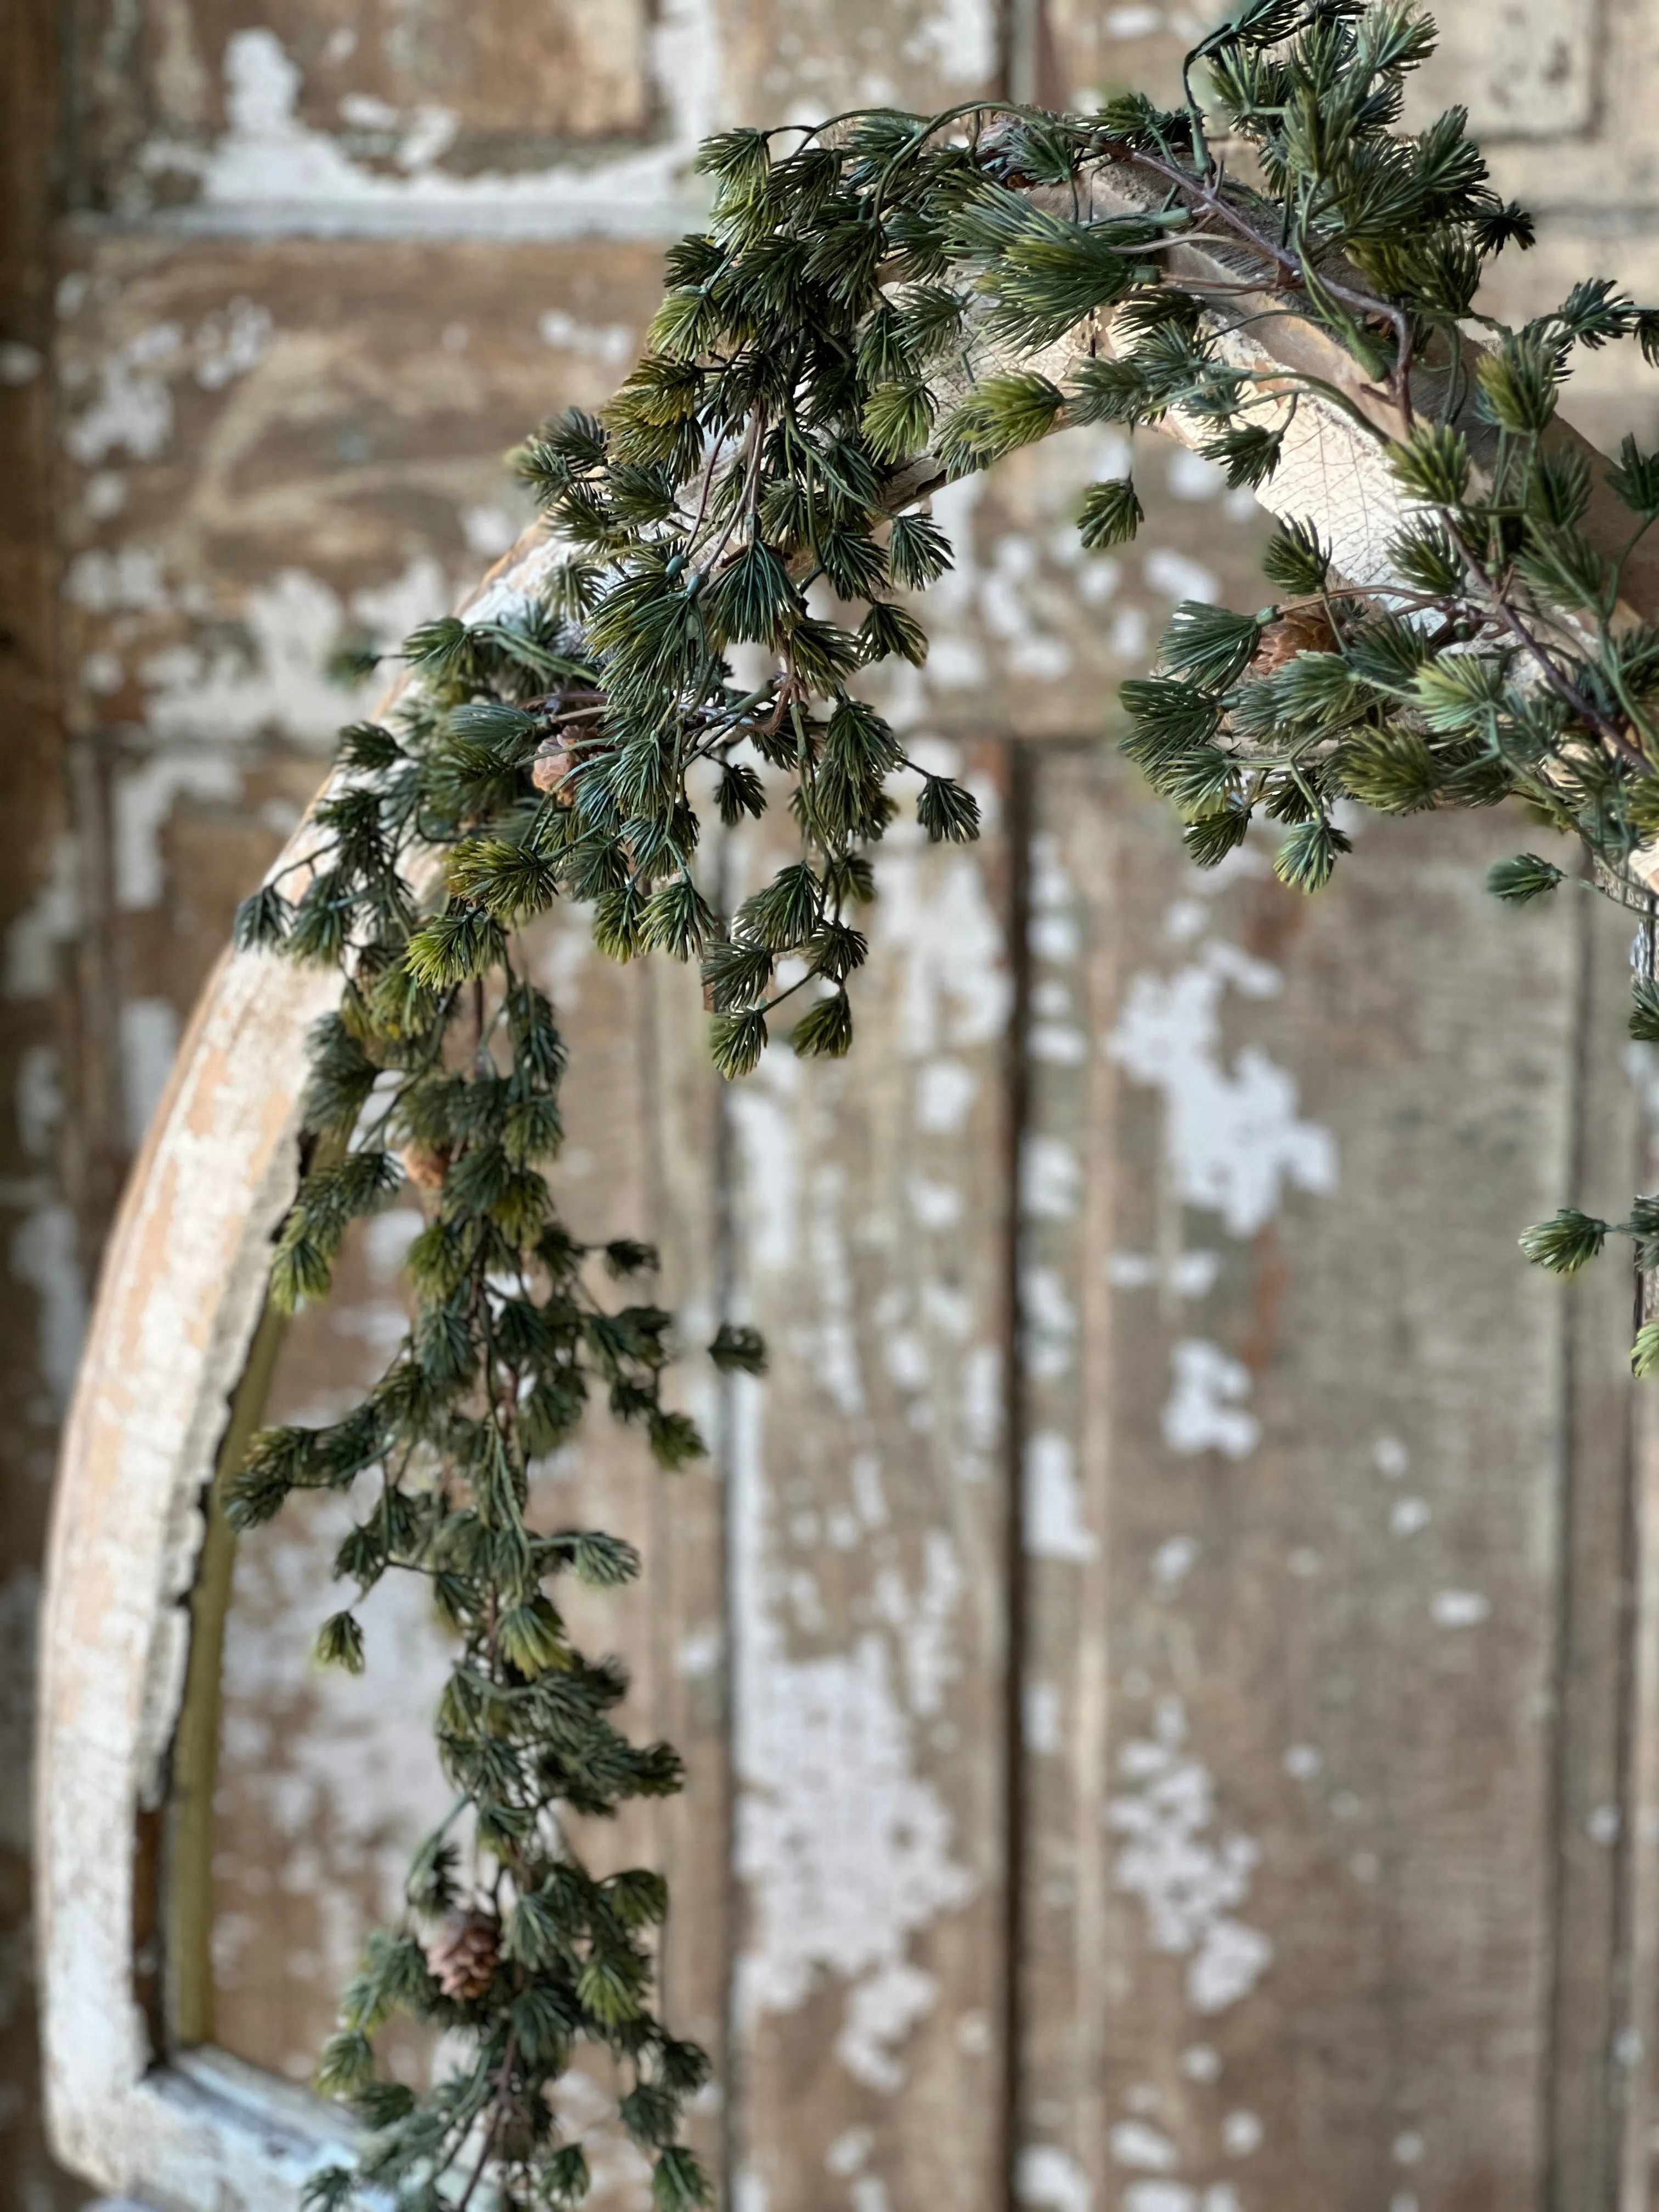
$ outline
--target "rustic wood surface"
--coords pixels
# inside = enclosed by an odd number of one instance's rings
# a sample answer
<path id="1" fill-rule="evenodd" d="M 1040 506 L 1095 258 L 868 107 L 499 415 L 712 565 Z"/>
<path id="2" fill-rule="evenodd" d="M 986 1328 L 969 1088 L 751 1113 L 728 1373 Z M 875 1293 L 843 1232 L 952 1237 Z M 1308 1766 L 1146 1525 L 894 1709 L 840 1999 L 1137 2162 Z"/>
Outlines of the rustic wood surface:
<path id="1" fill-rule="evenodd" d="M 1176 598 L 1261 598 L 1249 507 L 1188 453 L 1139 440 L 1137 478 L 1152 509 L 1140 544 L 1114 561 L 1081 562 L 1068 530 L 1079 475 L 1122 465 L 1059 439 L 944 502 L 958 552 L 933 654 L 884 703 L 910 727 L 964 744 L 1024 825 L 979 856 L 981 918 L 1011 947 L 1010 1028 L 916 1059 L 878 947 L 856 1059 L 719 1103 L 677 971 L 611 971 L 570 952 L 573 1154 L 622 1179 L 620 1213 L 663 1243 L 668 1297 L 694 1344 L 721 1297 L 772 1329 L 778 1368 L 697 1410 L 717 1441 L 714 1470 L 669 1484 L 598 1440 L 557 1480 L 573 1510 L 640 1534 L 647 1574 L 584 1621 L 629 1651 L 632 1721 L 690 1755 L 692 1786 L 613 1841 L 666 1862 L 676 1886 L 663 1972 L 674 2014 L 716 2051 L 720 2092 L 696 2117 L 741 2211 L 999 2203 L 1005 2142 L 1024 2202 L 1062 2212 L 1639 2212 L 1649 2202 L 1659 1968 L 1659 1468 L 1649 1413 L 1624 1437 L 1617 1384 L 1623 1292 L 1613 1269 L 1565 1300 L 1518 1266 L 1513 1231 L 1577 1188 L 1617 1206 L 1638 1139 L 1618 1013 L 1617 920 L 1519 919 L 1482 909 L 1480 827 L 1370 831 L 1346 882 L 1310 911 L 1249 878 L 1195 892 L 1177 854 L 1127 874 L 1124 809 L 1142 805 L 1097 761 L 1047 754 L 1023 767 L 988 740 L 1090 738 Z M 20 865 L 6 958 L 14 1426 L 0 1629 L 25 1680 L 37 1481 L 110 1198 L 238 896 L 266 862 L 315 783 L 319 746 L 349 702 L 316 674 L 334 638 L 359 624 L 388 634 L 437 610 L 523 511 L 498 455 L 548 408 L 611 387 L 653 298 L 678 162 L 702 129 L 874 98 L 921 106 L 978 92 L 1000 66 L 1043 98 L 1170 88 L 1190 26 L 1167 8 L 670 1 L 363 12 L 353 47 L 329 8 L 79 8 L 65 202 L 84 212 L 49 240 L 37 197 L 1 362 L 19 442 L 7 519 L 14 684 L 33 781 L 9 785 Z M 292 2077 L 325 2023 L 337 1969 L 383 1905 L 429 1787 L 424 1705 L 437 1654 L 419 1618 L 387 1620 L 385 1689 L 323 1686 L 303 1661 L 329 1547 L 301 1516 L 241 1548 L 230 1647 L 215 1874 L 217 2033 L 234 2052 Z M 1650 150 L 1659 47 L 1641 0 L 1549 10 L 1549 76 L 1487 64 L 1542 20 L 1469 6 L 1436 70 L 1435 103 L 1467 97 L 1501 184 L 1545 216 L 1531 256 L 1504 256 L 1496 312 L 1532 313 L 1601 267 L 1659 290 L 1659 166 Z M 88 2091 L 66 2132 L 103 2179 L 148 2181 L 158 2201 L 253 2203 L 252 2170 L 222 2148 L 287 2136 L 292 2162 L 314 2121 L 233 2065 L 181 2057 L 167 2100 L 135 2106 L 133 1875 L 83 1796 L 43 1913 L 56 1972 L 93 2008 L 59 2015 L 59 2075 Z M 334 1315 L 301 1324 L 288 1350 L 283 1404 L 321 1410 L 381 1358 L 396 1322 L 395 1249 L 355 1257 Z M 68 1684 L 122 1668 L 94 1791 L 137 1805 L 136 1729 L 154 1626 L 100 1614 L 78 1565 Z M 1263 1222 L 1239 1233 L 1159 1181 L 1218 1109 L 1241 1158 L 1297 1128 Z M 1098 1048 L 1154 989 L 1224 939 L 1168 1086 Z M 39 195 L 52 112 L 50 10 L 18 6 L 17 187 Z M 82 2192 L 46 2172 L 0 2053 L 0 2204 L 70 2206 Z M 1652 433 L 1659 405 L 1617 349 L 1589 362 L 1574 396 L 1582 427 Z M 827 1863 L 768 1746 L 838 1781 L 835 1900 L 787 1918 Z M 179 1488 L 100 1539 L 161 1604 Z M 827 1131 L 840 1189 L 783 1195 L 754 1176 L 755 1123 L 785 1156 Z M 790 1217 L 848 1255 L 844 1313 L 764 1224 Z M 1187 1950 L 1152 1945 L 1158 1867 L 1186 1870 Z M 808 1384 L 812 1348 L 848 1347 L 863 1409 Z M 1435 1297 L 1407 1279 L 1408 1235 L 1430 1237 L 1447 1273 Z M 635 2205 L 641 2176 L 624 2154 L 605 2170 L 604 2211 Z M 488 64 L 503 40 L 534 50 L 506 94 Z M 58 518 L 46 521 L 45 427 L 61 439 Z M 1364 1453 L 1395 1437 L 1413 1458 L 1392 1476 Z M 1320 1186 L 1320 1130 L 1334 1137 L 1338 1184 Z M 21 1913 L 21 1861 L 3 1862 L 7 1911 Z"/>

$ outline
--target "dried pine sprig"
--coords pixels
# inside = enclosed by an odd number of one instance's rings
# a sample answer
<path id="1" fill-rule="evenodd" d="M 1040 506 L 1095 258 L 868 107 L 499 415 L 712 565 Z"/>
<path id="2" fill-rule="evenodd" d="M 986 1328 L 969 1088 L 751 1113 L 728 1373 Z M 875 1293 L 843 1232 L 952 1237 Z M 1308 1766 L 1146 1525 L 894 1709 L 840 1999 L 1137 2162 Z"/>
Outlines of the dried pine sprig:
<path id="1" fill-rule="evenodd" d="M 596 1388 L 672 1468 L 702 1449 L 693 1426 L 662 1401 L 670 1316 L 655 1304 L 608 1304 L 591 1250 L 558 1222 L 541 1169 L 557 1150 L 563 1046 L 520 949 L 520 931 L 561 896 L 590 902 L 602 951 L 701 959 L 717 1068 L 746 1074 L 784 1015 L 797 1053 L 848 1052 L 875 848 L 906 800 L 934 842 L 977 835 L 973 795 L 919 766 L 859 687 L 872 661 L 926 658 L 927 632 L 909 601 L 951 565 L 927 493 L 1069 424 L 1182 422 L 1236 487 L 1272 481 L 1299 388 L 1222 357 L 1240 289 L 1332 337 L 1393 399 L 1401 437 L 1356 415 L 1416 509 L 1382 586 L 1344 580 L 1311 521 L 1285 523 L 1265 561 L 1279 600 L 1250 617 L 1190 602 L 1170 622 L 1156 673 L 1123 686 L 1129 753 L 1179 811 L 1194 860 L 1215 866 L 1262 816 L 1281 826 L 1280 878 L 1316 891 L 1349 849 L 1342 805 L 1389 814 L 1523 799 L 1539 823 L 1577 841 L 1613 895 L 1646 902 L 1632 862 L 1659 830 L 1659 631 L 1621 612 L 1623 563 L 1659 513 L 1659 459 L 1627 441 L 1607 481 L 1632 518 L 1625 552 L 1610 558 L 1583 533 L 1589 465 L 1547 434 L 1576 353 L 1628 337 L 1659 354 L 1659 319 L 1597 278 L 1517 331 L 1496 326 L 1474 380 L 1480 466 L 1462 424 L 1463 325 L 1492 255 L 1531 242 L 1530 220 L 1497 197 L 1459 109 L 1413 137 L 1397 131 L 1403 79 L 1432 49 L 1432 25 L 1403 0 L 1251 0 L 1189 56 L 1181 108 L 1124 94 L 1087 116 L 975 102 L 931 119 L 884 111 L 708 142 L 709 223 L 674 248 L 644 356 L 601 416 L 574 411 L 542 426 L 518 461 L 563 550 L 542 597 L 505 615 L 428 623 L 404 646 L 411 680 L 388 720 L 346 731 L 313 854 L 244 903 L 237 940 L 337 968 L 343 1001 L 315 1036 L 305 1121 L 323 1142 L 280 1238 L 271 1287 L 279 1304 L 322 1295 L 348 1225 L 412 1182 L 428 1216 L 410 1253 L 414 1325 L 386 1375 L 342 1422 L 259 1437 L 228 1499 L 239 1526 L 265 1521 L 296 1486 L 351 1490 L 361 1511 L 336 1565 L 362 1591 L 392 1569 L 422 1575 L 458 1641 L 437 1735 L 457 1808 L 416 1859 L 405 1925 L 372 1941 L 320 2074 L 375 2130 L 356 2172 L 330 2168 L 312 2188 L 331 2207 L 367 2182 L 426 2212 L 487 2186 L 501 2207 L 576 2203 L 588 2185 L 582 2147 L 562 2136 L 548 2092 L 583 2042 L 609 2051 L 631 2079 L 619 2110 L 668 2212 L 708 2197 L 677 2126 L 707 2063 L 650 2011 L 648 1929 L 665 1909 L 656 1876 L 589 1877 L 559 1823 L 678 1784 L 671 1750 L 633 1746 L 611 1725 L 623 1679 L 573 1650 L 550 1594 L 562 1572 L 606 1585 L 636 1571 L 629 1547 L 592 1532 L 538 1532 L 526 1518 L 532 1463 L 570 1436 Z M 700 788 L 731 830 L 787 793 L 800 851 L 727 915 L 699 875 Z M 372 2034 L 396 2010 L 462 2034 L 465 2062 L 419 2096 L 375 2078 Z M 1600 1251 L 1610 1224 L 1568 1211 L 1522 1240 L 1541 1265 L 1571 1274 Z M 1142 507 L 1127 478 L 1079 489 L 1085 547 L 1132 539 Z M 1515 903 L 1549 893 L 1566 872 L 1529 853 L 1494 871 L 1493 890 Z M 1237 283 L 1172 276 L 1168 247 L 1218 241 Z M 350 1605 L 324 1624 L 319 1656 L 360 1667 L 363 1632 Z M 1644 1270 L 1659 1253 L 1659 1202 L 1640 1200 L 1623 1224 Z M 720 1368 L 758 1371 L 759 1340 L 726 1328 L 709 1349 Z M 1088 219 L 1095 181 L 1133 185 L 1130 213 Z M 1211 149 L 1222 135 L 1249 147 L 1257 185 L 1237 183 Z M 1021 361 L 1088 326 L 1070 372 Z M 1659 994 L 1642 978 L 1632 1031 L 1659 1037 Z M 438 894 L 416 895 L 410 854 L 444 856 Z M 643 1247 L 610 1246 L 614 1274 L 653 1265 Z M 1638 1337 L 1637 1371 L 1659 1364 L 1652 1323 Z M 736 680 L 739 646 L 764 673 Z"/>

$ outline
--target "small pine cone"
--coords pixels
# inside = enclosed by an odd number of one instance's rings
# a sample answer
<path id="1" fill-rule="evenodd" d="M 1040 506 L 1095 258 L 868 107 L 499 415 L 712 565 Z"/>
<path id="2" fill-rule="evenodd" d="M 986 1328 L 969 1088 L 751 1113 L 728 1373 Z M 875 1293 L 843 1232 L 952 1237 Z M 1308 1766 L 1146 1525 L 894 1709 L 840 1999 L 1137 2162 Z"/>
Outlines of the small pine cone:
<path id="1" fill-rule="evenodd" d="M 570 804 L 570 793 L 562 789 L 574 762 L 572 748 L 565 738 L 556 735 L 544 739 L 538 747 L 532 768 L 532 781 L 538 791 L 559 796 L 562 804 Z"/>
<path id="2" fill-rule="evenodd" d="M 493 1914 L 476 1907 L 450 1912 L 441 1929 L 429 1939 L 425 1948 L 428 1964 L 446 1996 L 459 2002 L 474 2001 L 487 1992 L 499 1961 L 500 1927 Z"/>
<path id="3" fill-rule="evenodd" d="M 402 1164 L 410 1182 L 422 1189 L 437 1189 L 442 1186 L 451 1156 L 447 1146 L 428 1146 L 415 1141 L 401 1152 Z"/>
<path id="4" fill-rule="evenodd" d="M 1264 676 L 1273 673 L 1302 652 L 1328 652 L 1334 649 L 1338 641 L 1324 611 L 1317 606 L 1296 610 L 1267 626 L 1248 670 L 1251 675 Z"/>

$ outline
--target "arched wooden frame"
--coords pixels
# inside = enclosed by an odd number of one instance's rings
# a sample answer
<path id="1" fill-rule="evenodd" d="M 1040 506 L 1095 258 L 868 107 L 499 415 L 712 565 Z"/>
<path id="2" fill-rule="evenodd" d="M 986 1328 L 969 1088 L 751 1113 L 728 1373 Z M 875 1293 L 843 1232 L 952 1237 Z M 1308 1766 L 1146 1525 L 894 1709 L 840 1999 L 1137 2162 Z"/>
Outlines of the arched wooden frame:
<path id="1" fill-rule="evenodd" d="M 56 2150 L 67 2165 L 107 2189 L 140 2192 L 192 2212 L 292 2212 L 304 2173 L 349 2130 L 333 2107 L 193 2042 L 192 1949 L 177 1942 L 178 1899 L 204 1890 L 217 1705 L 218 1638 L 228 1547 L 215 1548 L 205 1505 L 216 1473 L 257 1420 L 275 1336 L 260 1324 L 272 1236 L 295 1190 L 306 1029 L 335 999 L 336 975 L 244 954 L 226 957 L 204 993 L 112 1235 L 63 1453 L 44 1610 L 37 1796 L 38 1906 L 48 2114 Z M 1264 502 L 1274 513 L 1311 519 L 1333 545 L 1337 569 L 1358 583 L 1382 582 L 1402 507 L 1378 447 L 1339 404 L 1303 393 Z M 1255 370 L 1321 378 L 1389 434 L 1401 427 L 1385 399 L 1332 341 L 1268 299 L 1237 299 L 1238 272 L 1206 249 L 1184 246 L 1170 257 L 1173 276 L 1231 291 L 1241 330 L 1222 341 L 1227 357 Z M 533 530 L 485 580 L 465 610 L 481 616 L 535 592 L 551 553 Z M 1659 609 L 1659 554 L 1644 544 L 1625 574 L 1634 611 Z M 1587 532 L 1615 550 L 1627 532 L 1599 474 Z M 1035 365 L 1058 377 L 1104 334 L 1085 328 Z M 313 832 L 302 823 L 278 865 L 306 858 Z M 1128 208 L 1101 183 L 1091 212 L 1103 216 Z M 1437 377 L 1422 374 L 1423 399 L 1437 404 Z M 1171 434 L 1195 442 L 1199 428 L 1172 419 Z M 1478 470 L 1484 433 L 1471 425 Z"/>

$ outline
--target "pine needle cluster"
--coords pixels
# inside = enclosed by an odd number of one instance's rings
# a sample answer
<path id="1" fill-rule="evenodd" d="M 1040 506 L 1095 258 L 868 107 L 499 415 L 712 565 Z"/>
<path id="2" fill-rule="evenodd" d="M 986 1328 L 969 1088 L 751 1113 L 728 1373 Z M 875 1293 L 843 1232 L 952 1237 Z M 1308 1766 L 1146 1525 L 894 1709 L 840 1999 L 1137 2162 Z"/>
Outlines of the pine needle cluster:
<path id="1" fill-rule="evenodd" d="M 542 1170 L 558 1148 L 562 1046 L 520 935 L 558 896 L 586 902 L 599 948 L 622 961 L 654 951 L 701 962 L 715 1066 L 730 1079 L 753 1068 L 786 1006 L 797 1054 L 846 1054 L 876 847 L 905 802 L 936 842 L 978 834 L 973 795 L 919 765 L 859 686 L 872 663 L 927 655 L 915 600 L 951 565 L 929 492 L 1069 424 L 1181 425 L 1237 487 L 1270 484 L 1299 407 L 1318 395 L 1377 441 L 1412 511 L 1383 584 L 1345 580 L 1312 520 L 1285 522 L 1266 556 L 1276 601 L 1248 617 L 1195 602 L 1176 610 L 1153 674 L 1123 687 L 1130 754 L 1180 811 L 1194 860 L 1216 866 L 1261 815 L 1279 826 L 1281 879 L 1317 891 L 1348 848 L 1344 806 L 1393 814 L 1517 799 L 1591 857 L 1603 888 L 1644 907 L 1632 860 L 1659 830 L 1659 630 L 1621 611 L 1623 566 L 1659 513 L 1659 459 L 1627 441 L 1607 481 L 1630 521 L 1616 556 L 1585 534 L 1591 467 L 1552 423 L 1576 356 L 1623 338 L 1659 355 L 1659 317 L 1596 279 L 1516 331 L 1492 325 L 1472 374 L 1464 337 L 1483 270 L 1531 223 L 1497 197 L 1459 109 L 1414 137 L 1398 130 L 1404 78 L 1432 49 L 1432 25 L 1401 0 L 1253 0 L 1189 56 L 1183 106 L 1124 95 L 1084 116 L 977 102 L 929 119 L 885 109 L 708 142 L 708 226 L 676 246 L 643 356 L 606 410 L 548 422 L 515 457 L 561 551 L 542 598 L 488 618 L 426 623 L 404 647 L 411 678 L 394 714 L 346 731 L 311 858 L 245 902 L 237 940 L 341 970 L 341 1010 L 319 1027 L 304 1113 L 316 1158 L 280 1238 L 271 1290 L 280 1305 L 323 1295 L 346 1227 L 412 1182 L 428 1213 L 410 1258 L 416 1320 L 389 1370 L 343 1422 L 260 1436 L 227 1500 L 240 1527 L 267 1520 L 295 1487 L 347 1490 L 362 1510 L 336 1566 L 362 1592 L 391 1570 L 422 1575 L 458 1641 L 437 1733 L 457 1809 L 416 1857 L 405 1925 L 373 1942 L 320 2074 L 374 2129 L 357 2173 L 330 2169 L 313 2190 L 331 2207 L 368 2183 L 426 2212 L 486 2191 L 501 2208 L 577 2203 L 587 2186 L 581 2146 L 562 2138 L 548 2091 L 586 2042 L 630 2072 L 621 2121 L 651 2159 L 664 2212 L 708 2199 L 677 2122 L 706 2064 L 650 2011 L 648 1929 L 665 1903 L 654 1875 L 587 1876 L 560 1820 L 677 1786 L 672 1751 L 632 1746 L 611 1723 L 623 1679 L 573 1650 L 551 1594 L 562 1573 L 613 1583 L 638 1565 L 627 1547 L 592 1532 L 538 1533 L 526 1517 L 532 1464 L 571 1434 L 596 1389 L 671 1469 L 702 1449 L 691 1424 L 663 1403 L 670 1316 L 655 1304 L 608 1304 L 595 1269 L 635 1277 L 655 1264 L 642 1247 L 579 1245 L 556 1217 Z M 1233 331 L 1265 312 L 1298 317 L 1335 339 L 1394 407 L 1393 440 L 1335 386 L 1243 367 Z M 799 830 L 799 853 L 728 915 L 698 872 L 704 806 L 729 830 L 782 800 Z M 374 2077 L 373 2031 L 392 2009 L 464 2033 L 466 2063 L 418 2097 Z M 1080 487 L 1077 520 L 1090 550 L 1132 539 L 1142 510 L 1131 481 Z M 1569 1273 L 1599 1250 L 1609 1225 L 1571 1213 L 1528 1234 L 1532 1257 Z M 1549 892 L 1567 872 L 1528 854 L 1494 871 L 1492 890 L 1516 902 Z M 319 1656 L 359 1667 L 363 1632 L 350 1605 L 324 1624 Z M 710 1350 L 721 1367 L 759 1368 L 753 1333 L 725 1328 Z M 438 896 L 411 890 L 416 850 L 444 856 Z M 1659 1247 L 1644 1200 L 1626 1224 L 1644 1267 Z M 1659 992 L 1642 984 L 1632 1023 L 1659 1037 Z M 1637 1366 L 1659 1364 L 1659 1328 L 1647 1326 Z"/>

